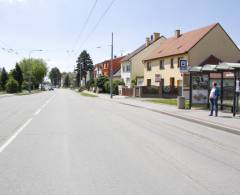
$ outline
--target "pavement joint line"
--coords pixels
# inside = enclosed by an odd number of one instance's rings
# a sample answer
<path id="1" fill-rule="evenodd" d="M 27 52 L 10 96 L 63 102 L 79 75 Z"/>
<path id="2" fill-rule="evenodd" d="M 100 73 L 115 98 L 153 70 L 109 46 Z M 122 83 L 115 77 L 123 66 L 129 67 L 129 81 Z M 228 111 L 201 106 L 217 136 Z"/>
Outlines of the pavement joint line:
<path id="1" fill-rule="evenodd" d="M 31 123 L 34 118 L 34 116 L 36 116 L 40 113 L 47 104 L 51 102 L 56 95 L 53 96 L 48 100 L 44 103 L 44 107 L 43 106 L 40 108 L 35 112 L 33 117 L 30 118 L 18 129 L 16 131 L 1 147 L 0 145 L 0 153 L 1 153 L 6 149 L 8 145 L 10 145 L 23 130 Z"/>

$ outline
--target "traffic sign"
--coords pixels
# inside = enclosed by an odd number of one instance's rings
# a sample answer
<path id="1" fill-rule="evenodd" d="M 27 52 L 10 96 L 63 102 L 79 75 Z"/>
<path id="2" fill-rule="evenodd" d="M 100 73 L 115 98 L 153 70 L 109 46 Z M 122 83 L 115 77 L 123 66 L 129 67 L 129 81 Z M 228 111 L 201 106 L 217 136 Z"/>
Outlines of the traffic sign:
<path id="1" fill-rule="evenodd" d="M 180 72 L 183 73 L 187 72 L 188 70 L 188 64 L 187 60 L 180 60 L 179 65 L 180 63 Z"/>

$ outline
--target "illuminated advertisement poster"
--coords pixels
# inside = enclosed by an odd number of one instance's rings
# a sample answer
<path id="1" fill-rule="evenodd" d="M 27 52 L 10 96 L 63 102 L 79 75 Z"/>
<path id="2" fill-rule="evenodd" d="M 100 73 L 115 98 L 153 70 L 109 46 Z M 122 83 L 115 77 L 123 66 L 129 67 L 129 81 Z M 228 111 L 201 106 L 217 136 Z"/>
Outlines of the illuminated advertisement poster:
<path id="1" fill-rule="evenodd" d="M 208 75 L 203 75 L 199 76 L 193 76 L 192 81 L 192 103 L 195 104 L 207 104 L 208 102 L 208 86 L 209 84 Z"/>

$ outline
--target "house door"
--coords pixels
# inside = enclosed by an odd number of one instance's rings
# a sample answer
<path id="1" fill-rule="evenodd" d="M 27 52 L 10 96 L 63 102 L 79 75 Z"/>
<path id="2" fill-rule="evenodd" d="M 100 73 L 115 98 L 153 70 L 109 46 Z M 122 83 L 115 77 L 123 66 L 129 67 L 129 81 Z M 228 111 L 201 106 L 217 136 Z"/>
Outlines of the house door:
<path id="1" fill-rule="evenodd" d="M 176 78 L 172 77 L 170 79 L 170 88 L 174 88 L 175 86 L 175 79 Z"/>
<path id="2" fill-rule="evenodd" d="M 161 79 L 161 82 L 162 90 L 164 90 L 164 79 Z"/>
<path id="3" fill-rule="evenodd" d="M 147 79 L 147 86 L 150 87 L 151 85 L 151 79 Z"/>

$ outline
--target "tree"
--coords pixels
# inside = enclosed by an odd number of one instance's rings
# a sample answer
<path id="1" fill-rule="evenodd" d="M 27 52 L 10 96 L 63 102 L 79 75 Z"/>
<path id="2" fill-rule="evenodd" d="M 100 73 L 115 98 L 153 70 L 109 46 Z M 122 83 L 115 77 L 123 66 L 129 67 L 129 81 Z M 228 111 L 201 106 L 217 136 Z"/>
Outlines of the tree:
<path id="1" fill-rule="evenodd" d="M 27 81 L 28 85 L 29 85 L 33 86 L 38 87 L 38 85 L 42 83 L 47 73 L 47 67 L 46 62 L 42 59 L 36 59 L 33 58 L 29 59 L 23 59 L 19 64 L 20 67 L 22 71 L 23 77 L 23 79 L 26 84 Z"/>
<path id="2" fill-rule="evenodd" d="M 36 59 L 33 64 L 32 68 L 32 72 L 34 79 L 35 86 L 39 86 L 40 83 L 41 85 L 43 81 L 45 76 L 47 75 L 47 66 L 45 62 L 46 61 L 44 61 L 41 59 Z"/>
<path id="3" fill-rule="evenodd" d="M 1 78 L 0 79 L 1 87 L 4 91 L 6 89 L 5 85 L 6 87 L 6 83 L 8 79 L 8 74 L 4 67 L 3 66 L 1 73 Z"/>
<path id="4" fill-rule="evenodd" d="M 87 74 L 88 72 L 92 72 L 94 67 L 93 66 L 93 62 L 89 54 L 86 50 L 83 50 L 79 56 L 76 62 L 77 62 L 77 67 L 75 71 L 77 72 L 76 79 L 76 83 L 78 87 L 82 84 L 81 83 L 82 78 L 84 78 L 85 86 L 86 84 L 86 80 Z"/>
<path id="5" fill-rule="evenodd" d="M 59 85 L 60 87 L 61 83 L 61 74 L 60 70 L 56 67 L 55 67 L 53 68 L 52 68 L 49 74 L 49 78 L 51 81 L 52 85 L 56 86 Z"/>
<path id="6" fill-rule="evenodd" d="M 18 83 L 18 88 L 19 86 L 18 91 L 21 91 L 22 87 L 23 80 L 23 76 L 22 71 L 18 63 L 16 63 L 15 70 L 14 68 L 11 72 L 13 79 L 15 79 Z"/>
<path id="7" fill-rule="evenodd" d="M 17 93 L 19 89 L 19 85 L 18 82 L 11 77 L 7 82 L 6 85 L 6 89 L 7 93 Z"/>
<path id="8" fill-rule="evenodd" d="M 65 79 L 64 77 L 64 82 L 63 86 L 67 88 L 70 87 L 70 79 L 69 74 L 66 74 Z"/>

